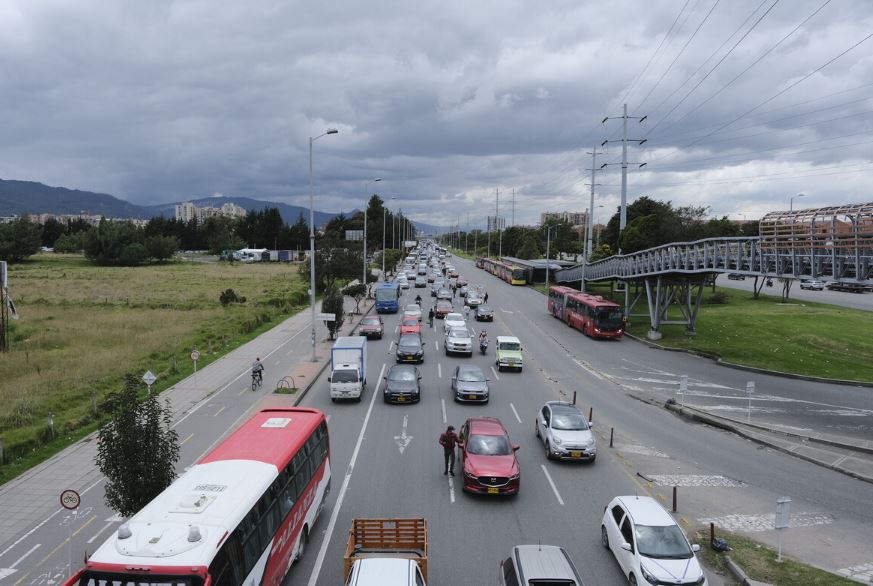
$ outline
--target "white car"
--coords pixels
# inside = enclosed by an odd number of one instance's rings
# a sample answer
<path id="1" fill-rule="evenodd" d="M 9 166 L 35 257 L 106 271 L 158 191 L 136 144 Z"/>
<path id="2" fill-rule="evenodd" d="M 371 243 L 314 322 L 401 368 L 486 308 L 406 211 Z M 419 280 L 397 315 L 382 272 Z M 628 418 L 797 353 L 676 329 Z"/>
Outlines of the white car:
<path id="1" fill-rule="evenodd" d="M 473 337 L 471 332 L 465 327 L 453 327 L 446 333 L 444 343 L 445 354 L 448 355 L 452 353 L 462 353 L 472 357 L 473 351 Z"/>
<path id="2" fill-rule="evenodd" d="M 824 284 L 822 281 L 815 279 L 809 279 L 807 280 L 802 280 L 800 284 L 800 288 L 803 289 L 813 290 L 820 291 L 824 290 Z"/>
<path id="3" fill-rule="evenodd" d="M 654 498 L 643 496 L 620 496 L 614 498 L 605 509 L 601 527 L 601 540 L 604 547 L 611 550 L 630 584 L 680 584 L 705 586 L 707 581 L 694 553 L 700 550 L 699 545 L 690 543 L 681 528 L 665 509 Z"/>
<path id="4" fill-rule="evenodd" d="M 421 322 L 422 318 L 422 312 L 421 307 L 417 304 L 408 304 L 405 308 L 403 314 L 403 318 L 410 317 L 414 318 Z"/>
<path id="5" fill-rule="evenodd" d="M 401 289 L 409 289 L 409 283 L 406 277 L 402 275 L 397 277 L 396 281 Z"/>
<path id="6" fill-rule="evenodd" d="M 444 322 L 444 334 L 446 334 L 453 328 L 466 328 L 466 323 L 461 313 L 451 312 L 446 315 Z"/>
<path id="7" fill-rule="evenodd" d="M 544 445 L 547 459 L 584 460 L 594 462 L 596 458 L 596 442 L 589 423 L 577 406 L 569 403 L 557 401 L 549 401 L 541 409 L 536 418 L 535 429 L 536 436 L 541 439 Z"/>
<path id="8" fill-rule="evenodd" d="M 465 299 L 465 304 L 471 308 L 475 308 L 483 302 L 482 298 L 477 293 L 469 290 Z"/>

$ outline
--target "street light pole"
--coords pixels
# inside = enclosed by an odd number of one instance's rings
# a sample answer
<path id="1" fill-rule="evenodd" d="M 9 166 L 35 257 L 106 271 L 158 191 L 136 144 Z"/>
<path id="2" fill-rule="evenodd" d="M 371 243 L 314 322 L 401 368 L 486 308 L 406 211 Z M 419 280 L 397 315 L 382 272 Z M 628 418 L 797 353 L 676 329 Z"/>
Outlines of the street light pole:
<path id="1" fill-rule="evenodd" d="M 546 262 L 546 271 L 545 282 L 546 288 L 548 288 L 549 282 L 550 253 L 550 239 L 551 229 L 554 227 L 556 228 L 557 226 L 550 226 L 546 225 L 547 231 L 547 239 Z"/>
<path id="2" fill-rule="evenodd" d="M 793 200 L 796 196 L 797 198 L 804 197 L 808 194 L 803 193 L 799 193 L 799 194 L 790 197 L 790 206 L 789 211 L 793 211 Z"/>
<path id="3" fill-rule="evenodd" d="M 309 158 L 310 216 L 309 220 L 310 234 L 310 295 L 311 317 L 311 361 L 316 362 L 316 329 L 315 306 L 315 239 L 314 216 L 313 173 L 313 143 L 320 138 L 327 135 L 339 133 L 336 129 L 328 129 L 325 133 L 315 137 L 309 137 Z"/>
<path id="4" fill-rule="evenodd" d="M 380 182 L 381 178 L 368 179 L 365 185 L 365 196 L 364 219 L 363 244 L 363 279 L 362 283 L 367 287 L 367 216 L 368 206 L 367 193 L 369 184 L 373 182 Z"/>

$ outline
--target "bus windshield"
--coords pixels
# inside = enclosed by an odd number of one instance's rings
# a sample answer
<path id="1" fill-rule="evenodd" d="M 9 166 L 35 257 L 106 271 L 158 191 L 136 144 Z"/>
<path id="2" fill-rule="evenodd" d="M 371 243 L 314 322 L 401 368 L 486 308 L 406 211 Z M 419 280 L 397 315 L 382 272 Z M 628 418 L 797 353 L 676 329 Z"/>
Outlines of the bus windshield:
<path id="1" fill-rule="evenodd" d="M 202 579 L 197 576 L 186 575 L 182 576 L 160 576 L 136 574 L 128 574 L 97 572 L 85 572 L 78 582 L 78 586 L 202 586 Z"/>
<path id="2" fill-rule="evenodd" d="M 376 300 L 381 301 L 396 301 L 398 298 L 398 290 L 394 288 L 388 289 L 376 289 Z"/>
<path id="3" fill-rule="evenodd" d="M 595 316 L 595 325 L 600 328 L 620 328 L 623 324 L 623 315 L 621 310 L 617 308 L 597 308 Z"/>

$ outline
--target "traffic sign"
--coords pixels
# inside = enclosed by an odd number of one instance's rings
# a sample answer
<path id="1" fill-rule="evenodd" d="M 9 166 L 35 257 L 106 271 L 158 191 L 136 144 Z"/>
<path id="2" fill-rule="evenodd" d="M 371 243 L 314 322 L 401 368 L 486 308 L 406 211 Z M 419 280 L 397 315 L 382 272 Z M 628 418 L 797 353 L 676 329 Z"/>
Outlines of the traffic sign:
<path id="1" fill-rule="evenodd" d="M 190 355 L 191 359 L 196 362 L 200 357 L 200 352 L 197 350 L 193 350 Z"/>
<path id="2" fill-rule="evenodd" d="M 331 313 L 318 313 L 316 316 L 317 319 L 324 321 L 336 321 L 336 317 L 335 314 Z"/>
<path id="3" fill-rule="evenodd" d="M 68 489 L 63 491 L 60 496 L 60 503 L 65 509 L 74 510 L 78 508 L 81 501 L 81 496 L 74 490 Z"/>
<path id="4" fill-rule="evenodd" d="M 142 378 L 143 382 L 149 386 L 153 385 L 156 380 L 156 376 L 151 371 L 147 371 L 143 376 Z"/>

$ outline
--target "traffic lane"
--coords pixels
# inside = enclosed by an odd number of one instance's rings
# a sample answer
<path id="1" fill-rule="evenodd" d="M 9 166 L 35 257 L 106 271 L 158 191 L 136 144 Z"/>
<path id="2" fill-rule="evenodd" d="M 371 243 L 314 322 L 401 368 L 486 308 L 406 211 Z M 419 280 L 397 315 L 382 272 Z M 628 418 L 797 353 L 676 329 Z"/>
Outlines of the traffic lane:
<path id="1" fill-rule="evenodd" d="M 602 342 L 589 339 L 546 314 L 536 322 L 542 327 L 526 327 L 527 343 L 522 340 L 528 354 L 541 365 L 549 381 L 570 395 L 576 390 L 579 404 L 594 406 L 595 422 L 622 430 L 637 437 L 642 445 L 655 447 L 681 460 L 706 463 L 711 470 L 766 489 L 774 494 L 788 494 L 813 504 L 825 504 L 836 513 L 852 517 L 864 501 L 873 497 L 873 489 L 870 485 L 799 459 L 759 449 L 757 445 L 731 434 L 721 434 L 707 427 L 687 422 L 660 408 L 645 405 L 627 395 L 623 388 L 605 377 L 598 379 L 591 373 L 606 374 L 622 362 L 625 349 L 639 347 L 626 340 L 619 342 Z M 557 340 L 563 352 L 540 352 L 539 348 L 547 348 L 551 338 Z M 811 484 L 797 480 L 821 476 L 828 482 Z M 862 514 L 865 520 L 873 521 L 868 507 Z M 577 356 L 594 366 L 580 367 Z M 599 352 L 608 356 L 601 359 L 591 357 Z M 667 352 L 649 356 L 670 356 Z M 717 434 L 719 440 L 713 441 L 713 434 Z"/>
<path id="2" fill-rule="evenodd" d="M 790 295 L 790 300 L 817 302 L 873 312 L 873 295 L 826 290 L 818 291 L 801 289 L 799 280 L 792 284 Z M 726 275 L 721 274 L 716 277 L 716 285 L 739 290 L 747 291 L 751 294 L 753 290 L 755 279 L 749 276 L 744 280 L 729 280 Z M 782 285 L 779 281 L 774 279 L 772 287 L 764 286 L 761 293 L 772 297 L 781 298 Z"/>

